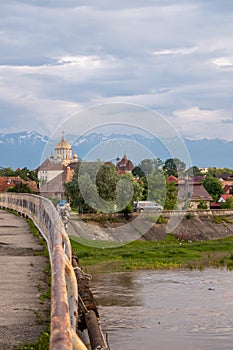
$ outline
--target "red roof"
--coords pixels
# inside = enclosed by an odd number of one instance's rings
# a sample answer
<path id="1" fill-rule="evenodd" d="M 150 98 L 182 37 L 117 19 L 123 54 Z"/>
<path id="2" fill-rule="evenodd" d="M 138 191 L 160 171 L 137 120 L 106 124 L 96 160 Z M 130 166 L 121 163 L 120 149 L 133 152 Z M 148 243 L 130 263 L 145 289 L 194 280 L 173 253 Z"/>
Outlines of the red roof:
<path id="1" fill-rule="evenodd" d="M 35 181 L 30 181 L 32 180 L 27 181 L 23 180 L 20 176 L 7 176 L 5 177 L 0 177 L 0 192 L 8 192 L 6 191 L 10 188 L 13 188 L 16 184 L 20 182 L 20 183 L 27 184 L 30 189 L 34 192 L 37 192 L 37 185 Z"/>
<path id="2" fill-rule="evenodd" d="M 223 190 L 225 193 L 231 190 L 233 186 L 231 185 L 225 185 L 225 188 L 224 186 Z"/>
<path id="3" fill-rule="evenodd" d="M 122 173 L 126 172 L 127 171 L 132 171 L 134 168 L 134 166 L 132 162 L 128 159 L 126 155 L 124 155 L 124 156 L 119 162 L 117 157 L 117 162 L 116 166 L 117 166 L 119 172 Z"/>
<path id="4" fill-rule="evenodd" d="M 174 177 L 176 176 L 170 175 L 167 180 L 168 183 L 173 182 L 178 182 L 178 178 Z"/>
<path id="5" fill-rule="evenodd" d="M 227 198 L 232 198 L 233 196 L 232 194 L 222 194 L 218 201 L 218 203 L 221 198 L 222 198 L 226 201 Z"/>

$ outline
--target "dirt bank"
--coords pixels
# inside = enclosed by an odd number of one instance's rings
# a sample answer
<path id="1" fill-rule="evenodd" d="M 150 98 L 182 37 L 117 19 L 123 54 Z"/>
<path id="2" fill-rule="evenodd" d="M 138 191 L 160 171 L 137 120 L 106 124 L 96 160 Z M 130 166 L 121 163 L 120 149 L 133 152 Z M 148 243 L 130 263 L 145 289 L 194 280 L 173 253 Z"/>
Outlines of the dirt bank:
<path id="1" fill-rule="evenodd" d="M 175 236 L 183 240 L 191 241 L 200 240 L 208 240 L 222 238 L 233 235 L 233 215 L 223 216 L 224 215 L 212 216 L 194 216 L 191 214 L 186 214 L 175 229 L 171 231 Z M 84 229 L 81 224 L 82 218 L 79 220 L 73 218 L 70 222 L 68 233 L 73 236 L 77 235 L 82 238 L 100 240 L 118 240 L 116 236 L 114 238 L 106 229 L 120 226 L 125 228 L 125 236 L 129 240 L 131 240 L 134 217 L 129 220 L 121 219 L 115 222 L 107 219 L 101 221 L 94 217 L 92 221 L 90 215 Z M 149 231 L 141 237 L 141 239 L 152 240 L 163 240 L 166 234 L 168 218 L 165 217 L 158 221 L 163 223 L 155 223 Z"/>
<path id="2" fill-rule="evenodd" d="M 186 215 L 172 233 L 180 239 L 193 241 L 200 240 L 209 240 L 227 237 L 228 236 L 233 235 L 233 217 L 220 217 L 191 217 L 188 215 Z M 163 239 L 166 234 L 166 222 L 161 224 L 156 224 L 145 234 L 144 238 L 147 240 L 158 240 Z"/>

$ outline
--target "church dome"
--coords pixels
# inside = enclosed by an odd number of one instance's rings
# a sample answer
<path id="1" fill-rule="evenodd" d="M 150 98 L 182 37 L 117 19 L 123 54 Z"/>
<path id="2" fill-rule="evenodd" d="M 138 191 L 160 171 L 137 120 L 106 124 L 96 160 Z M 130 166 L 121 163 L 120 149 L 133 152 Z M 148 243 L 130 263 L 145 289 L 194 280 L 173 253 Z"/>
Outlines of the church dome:
<path id="1" fill-rule="evenodd" d="M 64 139 L 64 131 L 62 134 L 62 138 L 60 142 L 59 141 L 55 149 L 57 150 L 58 149 L 69 149 L 69 150 L 71 149 L 71 145 Z"/>

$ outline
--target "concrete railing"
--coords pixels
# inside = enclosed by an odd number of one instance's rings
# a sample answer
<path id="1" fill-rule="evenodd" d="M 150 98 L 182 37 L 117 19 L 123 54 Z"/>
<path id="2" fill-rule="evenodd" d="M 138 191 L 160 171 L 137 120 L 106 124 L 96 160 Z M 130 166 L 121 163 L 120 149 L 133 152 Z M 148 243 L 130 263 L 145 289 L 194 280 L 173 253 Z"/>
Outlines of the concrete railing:
<path id="1" fill-rule="evenodd" d="M 180 216 L 182 217 L 186 215 L 190 215 L 194 217 L 202 217 L 219 216 L 223 215 L 225 216 L 229 216 L 233 215 L 233 210 L 227 209 L 196 209 L 192 210 L 165 210 L 162 212 L 161 213 L 164 217 L 177 216 L 179 217 Z"/>
<path id="2" fill-rule="evenodd" d="M 51 288 L 51 314 L 50 329 L 51 333 L 50 338 L 50 350 L 88 350 L 76 333 L 76 322 L 78 315 L 78 297 L 77 282 L 71 262 L 72 255 L 70 242 L 57 211 L 53 204 L 45 198 L 39 196 L 27 194 L 3 193 L 0 196 L 0 207 L 14 210 L 23 215 L 33 220 L 34 223 L 47 243 L 50 258 L 52 279 Z"/>

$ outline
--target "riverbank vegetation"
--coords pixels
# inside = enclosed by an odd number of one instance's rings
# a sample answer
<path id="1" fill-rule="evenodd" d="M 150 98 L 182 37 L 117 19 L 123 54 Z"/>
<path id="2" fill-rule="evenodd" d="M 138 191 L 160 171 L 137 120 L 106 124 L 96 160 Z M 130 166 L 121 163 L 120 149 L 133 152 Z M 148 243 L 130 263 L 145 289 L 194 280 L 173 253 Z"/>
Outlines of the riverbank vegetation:
<path id="1" fill-rule="evenodd" d="M 163 241 L 149 241 L 139 240 L 120 246 L 113 248 L 101 248 L 101 241 L 96 242 L 96 247 L 88 246 L 90 242 L 84 241 L 81 243 L 71 240 L 72 247 L 80 259 L 80 264 L 87 273 L 94 273 L 106 271 L 126 271 L 140 269 L 173 269 L 177 268 L 202 269 L 209 267 L 226 268 L 232 271 L 233 267 L 233 236 L 222 239 L 207 241 L 197 241 L 193 242 L 181 241 L 169 233 Z M 105 247 L 107 246 L 105 241 Z M 93 240 L 91 244 L 93 245 Z"/>

